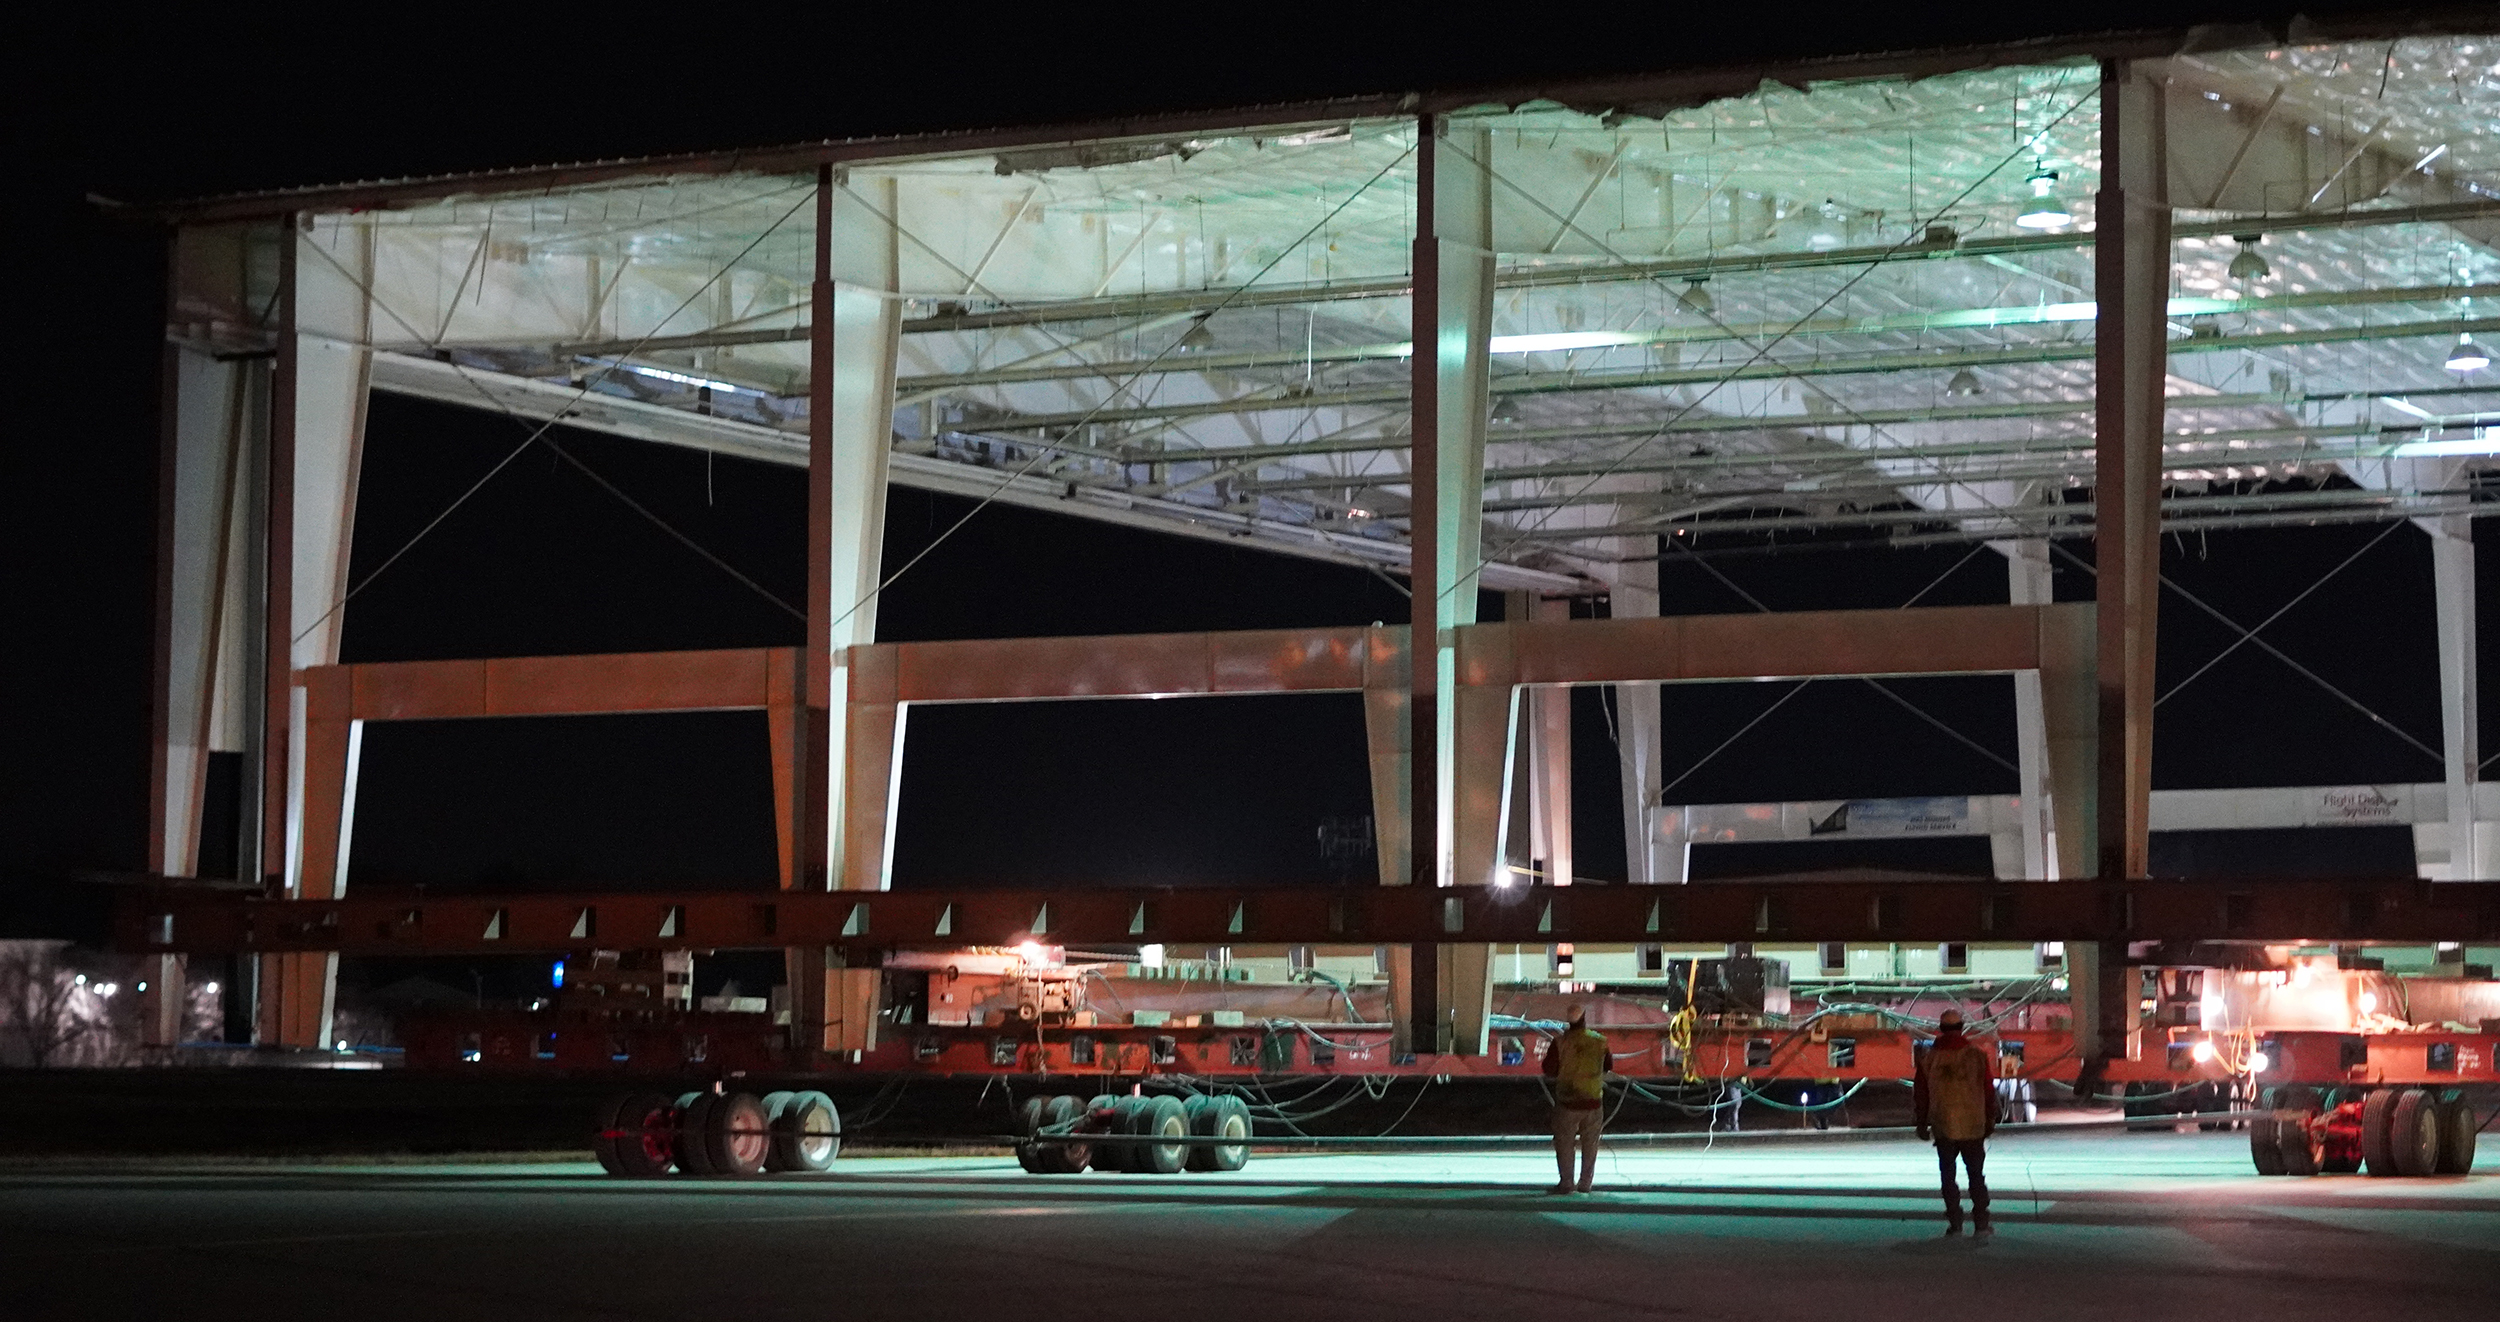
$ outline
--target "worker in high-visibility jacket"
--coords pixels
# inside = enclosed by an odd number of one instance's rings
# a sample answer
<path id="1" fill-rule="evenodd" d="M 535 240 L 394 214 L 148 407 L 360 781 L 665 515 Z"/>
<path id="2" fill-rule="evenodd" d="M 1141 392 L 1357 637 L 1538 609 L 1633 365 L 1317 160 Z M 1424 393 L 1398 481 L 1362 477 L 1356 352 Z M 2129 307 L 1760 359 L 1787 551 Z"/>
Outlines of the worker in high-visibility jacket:
<path id="1" fill-rule="evenodd" d="M 1984 1179 L 1985 1141 L 1995 1129 L 1997 1102 L 1991 1053 L 1967 1040 L 1961 1015 L 1948 1009 L 1940 1018 L 1937 1038 L 1917 1062 L 1913 1096 L 1916 1131 L 1921 1140 L 1932 1139 L 1938 1154 L 1948 1237 L 1962 1234 L 1963 1220 L 1954 1164 L 1959 1160 L 1968 1176 L 1975 1235 L 1983 1240 L 1992 1236 L 1988 1190 Z"/>
<path id="2" fill-rule="evenodd" d="M 1568 1028 L 1550 1042 L 1542 1065 L 1544 1075 L 1552 1081 L 1554 1142 L 1559 1178 L 1553 1194 L 1591 1191 L 1601 1134 L 1603 1081 L 1608 1059 L 1606 1038 L 1587 1027 L 1587 1006 L 1574 1005 Z M 1579 1153 L 1578 1176 L 1574 1184 L 1573 1153 Z"/>

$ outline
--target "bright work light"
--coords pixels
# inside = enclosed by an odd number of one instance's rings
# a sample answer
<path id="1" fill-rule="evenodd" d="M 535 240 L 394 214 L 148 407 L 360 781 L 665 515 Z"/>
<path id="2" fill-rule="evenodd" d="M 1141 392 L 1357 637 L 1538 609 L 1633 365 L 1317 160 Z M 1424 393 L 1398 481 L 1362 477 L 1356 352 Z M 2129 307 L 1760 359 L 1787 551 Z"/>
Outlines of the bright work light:
<path id="1" fill-rule="evenodd" d="M 2457 345 L 2446 358 L 2444 365 L 2447 370 L 2461 374 L 2477 371 L 2489 366 L 2491 361 L 2488 353 L 2474 341 L 2469 333 L 2461 333 Z"/>
<path id="2" fill-rule="evenodd" d="M 2033 198 L 2015 221 L 2019 227 L 2036 230 L 2057 229 L 2072 223 L 2073 217 L 2056 197 L 2057 174 L 2044 168 L 2036 171 L 2028 179 Z"/>

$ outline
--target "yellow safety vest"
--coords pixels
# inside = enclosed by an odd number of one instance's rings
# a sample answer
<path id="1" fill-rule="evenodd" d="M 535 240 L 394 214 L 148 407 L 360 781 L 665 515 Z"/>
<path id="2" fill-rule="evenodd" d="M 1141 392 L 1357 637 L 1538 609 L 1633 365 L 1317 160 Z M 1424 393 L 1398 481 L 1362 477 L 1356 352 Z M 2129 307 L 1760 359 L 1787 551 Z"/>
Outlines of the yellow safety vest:
<path id="1" fill-rule="evenodd" d="M 1603 1078 L 1607 1062 L 1606 1040 L 1596 1032 L 1582 1028 L 1567 1031 L 1557 1038 L 1549 1049 L 1558 1059 L 1555 1081 L 1556 1100 L 1564 1104 L 1592 1104 L 1602 1100 Z"/>
<path id="2" fill-rule="evenodd" d="M 1952 1048 L 1937 1048 L 1929 1051 L 1926 1063 L 1928 1110 L 1927 1120 L 1936 1135 L 1947 1140 L 1964 1141 L 1986 1137 L 1994 1096 L 1990 1054 L 1976 1045 L 1967 1044 Z"/>

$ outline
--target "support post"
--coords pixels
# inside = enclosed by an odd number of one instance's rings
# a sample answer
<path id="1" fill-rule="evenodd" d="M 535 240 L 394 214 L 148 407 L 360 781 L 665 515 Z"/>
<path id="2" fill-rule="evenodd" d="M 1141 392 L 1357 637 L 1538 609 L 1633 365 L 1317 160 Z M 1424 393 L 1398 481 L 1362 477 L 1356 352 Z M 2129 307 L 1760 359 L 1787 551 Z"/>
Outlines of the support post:
<path id="1" fill-rule="evenodd" d="M 896 703 L 861 693 L 851 648 L 874 642 L 899 327 L 896 191 L 890 178 L 859 193 L 830 165 L 820 167 L 816 202 L 810 334 L 809 555 L 805 700 L 788 747 L 804 764 L 792 777 L 798 799 L 789 816 L 798 836 L 783 885 L 799 889 L 885 889 L 890 882 L 891 818 L 902 724 Z M 789 951 L 794 1038 L 831 1052 L 861 1052 L 874 1047 L 878 970 L 846 968 L 821 949 Z"/>
<path id="2" fill-rule="evenodd" d="M 1572 797 L 1571 688 L 1542 685 L 1528 690 L 1529 767 L 1532 853 L 1549 884 L 1569 884 L 1574 876 Z M 1568 621 L 1570 604 L 1566 599 L 1537 602 L 1535 617 L 1550 621 Z M 1619 693 L 1641 686 L 1620 686 Z M 1655 687 L 1644 688 L 1654 696 Z"/>
<path id="3" fill-rule="evenodd" d="M 1410 859 L 1415 882 L 1435 886 L 1486 879 L 1456 877 L 1457 754 L 1462 720 L 1456 699 L 1456 630 L 1475 621 L 1482 552 L 1483 454 L 1487 419 L 1492 276 L 1489 134 L 1483 129 L 1454 128 L 1438 115 L 1419 118 L 1411 332 L 1414 340 L 1410 535 L 1412 583 Z M 1418 945 L 1413 951 L 1400 1022 L 1407 1051 L 1435 1050 L 1447 1023 L 1456 1049 L 1481 1051 L 1489 1010 L 1472 991 L 1444 1017 L 1439 959 L 1490 964 L 1490 946 L 1451 947 L 1445 952 Z M 1490 976 L 1458 978 L 1453 985 L 1481 986 L 1489 999 Z"/>
<path id="4" fill-rule="evenodd" d="M 2062 875 L 2055 852 L 2057 836 L 2052 816 L 2050 769 L 2041 672 L 2034 670 L 2013 673 L 2018 750 L 2018 809 L 2020 820 L 2019 848 L 2010 873 L 2000 862 L 1999 875 L 2034 880 L 2054 879 Z M 2006 557 L 2010 605 L 2046 605 L 2054 600 L 2048 544 L 2043 539 L 1991 542 L 1991 547 Z"/>
<path id="5" fill-rule="evenodd" d="M 323 713 L 344 709 L 343 698 L 317 712 L 297 673 L 338 661 L 369 378 L 371 234 L 355 217 L 288 217 L 278 237 L 280 280 L 267 476 L 266 584 L 262 668 L 266 681 L 258 791 L 262 814 L 259 873 L 291 898 L 328 899 L 343 894 L 351 832 L 356 733 L 352 723 Z M 260 970 L 260 1040 L 290 1048 L 322 1048 L 330 1044 L 337 961 L 335 954 L 264 956 Z"/>
<path id="6" fill-rule="evenodd" d="M 2475 788 L 2479 777 L 2476 580 L 2472 520 L 2462 515 L 2416 521 L 2430 537 L 2436 599 L 2446 804 L 2447 863 L 2444 870 L 2431 874 L 2441 880 L 2473 880 L 2494 876 L 2491 834 L 2476 821 Z"/>
<path id="7" fill-rule="evenodd" d="M 1619 763 L 1627 880 L 1634 885 L 1683 880 L 1682 846 L 1673 846 L 1674 858 L 1664 857 L 1669 848 L 1656 842 L 1656 821 L 1663 791 L 1663 705 L 1657 684 L 1619 684 L 1612 686 Z M 1648 537 L 1617 543 L 1627 557 L 1614 565 L 1609 586 L 1609 618 L 1654 618 L 1659 615 L 1658 538 Z"/>
<path id="8" fill-rule="evenodd" d="M 2148 872 L 2156 630 L 2159 586 L 2160 451 L 2166 381 L 2166 322 L 2171 250 L 2159 65 L 2113 60 L 2104 63 L 2101 91 L 2102 179 L 2095 210 L 2095 349 L 2097 632 L 2097 873 L 2104 878 L 2142 877 Z M 2132 1051 L 2130 975 L 2122 943 L 2070 949 L 2077 1052 L 2090 1064 Z"/>
<path id="9" fill-rule="evenodd" d="M 2149 805 L 2159 562 L 2160 447 L 2164 405 L 2170 241 L 2158 66 L 2109 60 L 2102 78 L 2102 188 L 2096 199 L 2096 419 L 2095 538 L 2097 563 L 2099 731 L 2098 874 L 2107 878 L 2144 876 L 2148 868 Z"/>

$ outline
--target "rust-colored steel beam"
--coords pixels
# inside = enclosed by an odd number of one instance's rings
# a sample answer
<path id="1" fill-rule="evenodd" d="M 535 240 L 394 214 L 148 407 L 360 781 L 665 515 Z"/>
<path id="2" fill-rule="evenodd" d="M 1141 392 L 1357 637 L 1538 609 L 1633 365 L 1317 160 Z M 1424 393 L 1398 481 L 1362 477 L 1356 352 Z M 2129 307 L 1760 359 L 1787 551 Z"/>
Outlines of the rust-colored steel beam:
<path id="1" fill-rule="evenodd" d="M 344 678 L 339 719 L 380 721 L 767 708 L 790 701 L 791 684 L 783 678 L 796 663 L 797 648 L 747 649 L 378 663 L 314 667 L 298 673 L 297 681 L 323 694 L 336 676 Z"/>
<path id="2" fill-rule="evenodd" d="M 364 892 L 339 900 L 266 900 L 175 885 L 132 889 L 119 905 L 117 934 L 122 947 L 138 952 L 330 951 L 358 954 L 548 953 L 577 950 L 830 946 L 864 956 L 887 949 L 1010 945 L 1028 939 L 1078 947 L 1138 942 L 1230 944 L 1824 941 L 2319 942 L 2478 940 L 2500 939 L 2500 882 L 2301 878 L 2040 883 L 1950 880 L 1892 883 L 1707 883 L 1676 887 L 1356 888 L 1128 888 L 857 893 L 516 894 L 452 897 Z"/>

